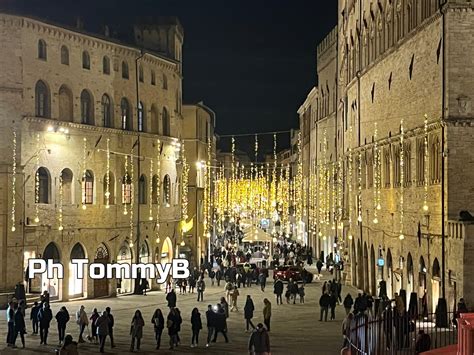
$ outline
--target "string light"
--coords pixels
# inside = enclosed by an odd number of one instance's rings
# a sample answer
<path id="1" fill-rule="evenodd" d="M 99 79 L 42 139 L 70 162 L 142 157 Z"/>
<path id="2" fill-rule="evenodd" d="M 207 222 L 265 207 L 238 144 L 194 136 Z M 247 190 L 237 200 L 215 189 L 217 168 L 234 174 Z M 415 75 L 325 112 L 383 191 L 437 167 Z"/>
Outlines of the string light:
<path id="1" fill-rule="evenodd" d="M 149 172 L 150 179 L 149 190 L 149 197 L 148 201 L 149 205 L 149 218 L 148 216 L 149 221 L 153 221 L 153 178 L 154 166 L 153 159 L 150 159 Z"/>
<path id="2" fill-rule="evenodd" d="M 377 122 L 375 122 L 374 125 L 374 149 L 372 161 L 373 161 L 373 179 L 374 183 L 373 190 L 374 199 L 373 204 L 374 202 L 374 208 L 373 212 L 374 216 L 373 221 L 374 224 L 378 224 L 378 188 L 379 184 L 378 175 L 378 156 L 379 152 L 378 143 L 378 135 Z"/>
<path id="3" fill-rule="evenodd" d="M 361 223 L 362 221 L 362 152 L 363 151 L 359 150 L 358 157 L 358 222 Z"/>
<path id="4" fill-rule="evenodd" d="M 39 132 L 36 136 L 36 163 L 35 184 L 35 203 L 36 201 L 35 208 L 35 220 L 34 218 L 35 223 L 39 223 L 40 219 L 39 218 L 39 208 L 40 198 L 39 194 L 40 190 L 39 188 L 40 182 L 39 174 L 40 162 L 40 137 Z"/>
<path id="5" fill-rule="evenodd" d="M 423 211 L 427 212 L 429 209 L 427 199 L 428 201 L 428 117 L 425 113 L 424 120 L 424 152 L 423 157 L 424 179 L 424 192 L 423 207 Z"/>
<path id="6" fill-rule="evenodd" d="M 15 232 L 16 228 L 15 223 L 16 225 L 16 176 L 17 166 L 16 159 L 17 151 L 16 153 L 17 147 L 17 134 L 15 129 L 13 129 L 12 153 L 12 197 L 11 220 L 11 232 Z"/>
<path id="7" fill-rule="evenodd" d="M 82 193 L 83 194 L 82 199 L 82 209 L 86 211 L 87 206 L 86 204 L 87 194 L 87 190 L 86 186 L 87 184 L 86 180 L 87 176 L 86 164 L 87 154 L 87 138 L 83 137 L 83 166 L 82 187 L 83 190 Z"/>
<path id="8" fill-rule="evenodd" d="M 353 167 L 352 146 L 352 142 L 353 130 L 352 125 L 349 128 L 349 142 L 348 165 L 348 212 L 347 210 L 349 224 L 348 239 L 351 240 L 352 238 L 353 225 L 352 224 L 352 208 L 353 202 L 352 198 L 353 190 Z"/>
<path id="9" fill-rule="evenodd" d="M 185 223 L 186 222 L 188 218 L 188 188 L 189 166 L 186 158 L 184 144 L 182 144 L 183 149 L 182 150 L 182 164 L 183 168 L 182 173 L 182 182 L 181 205 L 182 219 Z"/>
<path id="10" fill-rule="evenodd" d="M 161 186 L 161 144 L 160 140 L 157 140 L 156 147 L 156 186 L 153 187 L 157 190 L 155 191 L 156 199 L 156 222 L 155 229 L 156 239 L 156 243 L 158 244 L 160 243 L 159 230 L 160 226 L 159 222 L 160 212 L 160 208 L 161 202 L 160 198 Z"/>
<path id="11" fill-rule="evenodd" d="M 400 203 L 399 201 L 400 209 L 400 232 L 399 239 L 402 240 L 404 239 L 403 228 L 404 224 L 404 183 L 405 185 L 404 167 L 404 122 L 401 118 L 400 129 L 401 133 L 400 134 Z"/>
<path id="12" fill-rule="evenodd" d="M 123 214 L 126 215 L 128 214 L 128 206 L 127 206 L 130 201 L 128 199 L 128 194 L 131 193 L 131 187 L 129 179 L 128 166 L 128 155 L 125 155 L 124 164 L 124 168 L 125 174 L 123 184 L 123 210 Z"/>
<path id="13" fill-rule="evenodd" d="M 105 208 L 108 209 L 110 208 L 110 138 L 107 138 L 106 145 L 106 170 L 107 168 L 106 177 L 106 193 L 105 191 L 106 203 Z"/>
<path id="14" fill-rule="evenodd" d="M 59 197 L 58 216 L 58 221 L 59 227 L 58 225 L 58 230 L 61 231 L 63 230 L 63 171 L 61 171 L 59 177 Z"/>
<path id="15" fill-rule="evenodd" d="M 133 186 L 134 182 L 134 168 L 133 149 L 130 154 L 130 238 L 133 242 L 134 230 L 134 190 Z"/>

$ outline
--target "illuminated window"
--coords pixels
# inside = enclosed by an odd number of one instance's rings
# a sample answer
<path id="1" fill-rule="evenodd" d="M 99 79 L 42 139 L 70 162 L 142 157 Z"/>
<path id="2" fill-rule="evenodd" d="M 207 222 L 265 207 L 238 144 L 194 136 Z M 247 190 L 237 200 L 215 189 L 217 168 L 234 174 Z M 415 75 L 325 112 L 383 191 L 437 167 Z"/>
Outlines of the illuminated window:
<path id="1" fill-rule="evenodd" d="M 122 204 L 131 204 L 133 187 L 130 175 L 127 172 L 124 177 L 122 179 Z"/>
<path id="2" fill-rule="evenodd" d="M 128 101 L 126 98 L 122 98 L 121 103 L 121 125 L 123 130 L 131 130 L 131 115 L 130 106 Z"/>
<path id="3" fill-rule="evenodd" d="M 85 204 L 93 204 L 94 182 L 94 176 L 91 170 L 86 170 L 85 176 L 83 177 L 82 182 L 82 203 Z"/>
<path id="4" fill-rule="evenodd" d="M 170 207 L 171 199 L 171 181 L 169 175 L 167 175 L 164 177 L 163 184 L 163 202 L 165 206 L 166 207 Z"/>

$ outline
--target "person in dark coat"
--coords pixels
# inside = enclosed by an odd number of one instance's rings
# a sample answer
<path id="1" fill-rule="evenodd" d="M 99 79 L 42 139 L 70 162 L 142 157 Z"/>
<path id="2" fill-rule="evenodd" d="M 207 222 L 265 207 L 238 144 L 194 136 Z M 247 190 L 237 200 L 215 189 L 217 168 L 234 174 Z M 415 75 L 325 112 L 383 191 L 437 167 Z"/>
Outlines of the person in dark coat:
<path id="1" fill-rule="evenodd" d="M 151 322 L 152 322 L 154 326 L 156 345 L 156 347 L 157 351 L 160 347 L 161 343 L 161 338 L 163 330 L 165 325 L 164 322 L 164 318 L 161 309 L 156 309 L 153 315 Z"/>
<path id="2" fill-rule="evenodd" d="M 105 342 L 107 335 L 110 335 L 109 331 L 110 329 L 110 320 L 109 316 L 111 316 L 109 312 L 107 310 L 102 313 L 102 314 L 96 321 L 97 334 L 99 339 L 99 349 L 100 353 L 104 353 Z"/>
<path id="3" fill-rule="evenodd" d="M 89 319 L 90 321 L 92 332 L 91 337 L 93 342 L 97 344 L 98 342 L 97 329 L 96 322 L 100 315 L 97 310 L 97 308 L 94 308 L 92 314 Z"/>
<path id="4" fill-rule="evenodd" d="M 32 323 L 33 334 L 38 334 L 39 322 L 38 317 L 38 313 L 40 309 L 39 303 L 35 301 L 30 313 L 30 319 Z"/>
<path id="5" fill-rule="evenodd" d="M 26 332 L 26 326 L 23 313 L 21 309 L 17 306 L 15 307 L 14 320 L 14 328 L 13 343 L 12 341 L 13 347 L 16 347 L 15 343 L 19 333 L 22 344 L 22 348 L 25 348 L 25 339 L 24 335 Z"/>
<path id="6" fill-rule="evenodd" d="M 336 294 L 332 293 L 330 295 L 329 306 L 331 311 L 330 320 L 335 320 L 335 311 L 337 302 L 337 298 Z"/>
<path id="7" fill-rule="evenodd" d="M 343 305 L 345 309 L 347 316 L 351 311 L 352 307 L 354 303 L 352 296 L 348 293 L 345 298 L 343 302 Z"/>
<path id="8" fill-rule="evenodd" d="M 324 320 L 323 319 L 323 316 L 324 314 L 325 322 L 327 322 L 328 310 L 330 303 L 330 297 L 327 293 L 323 293 L 319 300 L 320 310 L 320 321 Z"/>
<path id="9" fill-rule="evenodd" d="M 170 340 L 169 345 L 170 343 L 170 350 L 171 350 L 176 346 L 178 342 L 177 338 L 178 332 L 178 321 L 179 321 L 177 313 L 175 308 L 171 308 L 169 313 L 167 317 L 167 321 L 166 325 L 167 327 Z"/>
<path id="10" fill-rule="evenodd" d="M 211 269 L 208 274 L 209 274 L 209 278 L 211 279 L 211 285 L 214 286 L 214 280 L 216 275 L 215 271 Z"/>
<path id="11" fill-rule="evenodd" d="M 170 308 L 174 308 L 176 307 L 177 297 L 175 292 L 174 289 L 170 289 L 172 290 L 167 294 L 166 299 L 168 303 L 168 307 Z"/>
<path id="12" fill-rule="evenodd" d="M 213 310 L 212 309 L 212 305 L 208 305 L 208 309 L 206 312 L 206 320 L 208 331 L 206 347 L 209 347 L 209 345 L 214 334 L 215 330 L 215 314 Z"/>
<path id="13" fill-rule="evenodd" d="M 221 267 L 219 267 L 216 272 L 215 275 L 218 288 L 219 286 L 220 288 L 220 282 L 222 278 L 222 272 L 220 268 Z"/>
<path id="14" fill-rule="evenodd" d="M 39 323 L 40 329 L 40 344 L 48 345 L 47 344 L 47 340 L 50 324 L 53 317 L 52 312 L 50 308 L 48 303 L 44 303 L 38 314 Z"/>
<path id="15" fill-rule="evenodd" d="M 247 333 L 249 330 L 249 326 L 251 326 L 254 330 L 255 328 L 255 327 L 253 323 L 252 324 L 253 313 L 255 309 L 253 301 L 250 295 L 247 295 L 246 304 L 245 302 L 244 311 L 244 317 L 246 321 L 246 329 Z"/>
<path id="16" fill-rule="evenodd" d="M 262 323 L 258 323 L 257 327 L 252 333 L 249 340 L 248 351 L 256 355 L 270 354 L 270 342 L 268 333 Z"/>
<path id="17" fill-rule="evenodd" d="M 66 307 L 63 306 L 57 313 L 55 317 L 57 322 L 59 340 L 59 344 L 62 344 L 64 340 L 65 336 L 67 323 L 69 322 L 70 318 L 70 316 L 66 308 Z"/>
<path id="18" fill-rule="evenodd" d="M 274 293 L 276 296 L 277 305 L 280 304 L 282 304 L 282 294 L 284 289 L 284 285 L 282 281 L 279 279 L 277 279 L 274 283 Z"/>
<path id="19" fill-rule="evenodd" d="M 319 258 L 316 264 L 316 265 L 318 272 L 319 276 L 321 274 L 322 266 L 323 268 L 323 263 Z"/>
<path id="20" fill-rule="evenodd" d="M 192 342 L 191 347 L 199 346 L 198 345 L 198 343 L 199 333 L 202 328 L 202 325 L 201 316 L 197 308 L 193 308 L 191 316 L 192 336 Z"/>
<path id="21" fill-rule="evenodd" d="M 212 342 L 216 342 L 218 333 L 221 332 L 224 337 L 226 343 L 228 343 L 227 328 L 226 318 L 225 313 L 220 304 L 218 304 L 217 307 L 217 311 L 215 314 L 214 322 L 215 326 L 214 338 L 213 338 Z"/>
<path id="22" fill-rule="evenodd" d="M 141 339 L 143 335 L 143 328 L 145 324 L 145 323 L 140 310 L 136 310 L 131 322 L 131 326 L 130 331 L 131 339 L 130 352 L 134 352 L 135 346 L 135 340 L 136 342 L 136 347 L 138 351 L 140 350 L 141 340 Z"/>
<path id="23" fill-rule="evenodd" d="M 108 331 L 106 335 L 107 337 L 107 334 L 110 338 L 111 344 L 111 348 L 115 348 L 114 337 L 113 333 L 113 329 L 115 324 L 114 317 L 111 313 L 111 309 L 110 307 L 106 307 L 106 311 L 108 318 Z M 105 338 L 104 341 L 105 343 Z"/>
<path id="24" fill-rule="evenodd" d="M 428 351 L 431 349 L 431 339 L 429 335 L 424 332 L 424 330 L 419 330 L 418 336 L 415 345 L 415 353 L 418 354 Z"/>

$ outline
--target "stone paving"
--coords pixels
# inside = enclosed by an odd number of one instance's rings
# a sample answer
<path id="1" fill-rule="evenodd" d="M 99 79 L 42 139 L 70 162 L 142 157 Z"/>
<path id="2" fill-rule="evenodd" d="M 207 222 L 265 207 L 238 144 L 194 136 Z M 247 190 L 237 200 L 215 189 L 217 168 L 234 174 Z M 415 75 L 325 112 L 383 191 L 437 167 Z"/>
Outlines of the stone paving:
<path id="1" fill-rule="evenodd" d="M 240 288 L 239 304 L 239 313 L 231 313 L 228 322 L 228 334 L 230 342 L 226 344 L 220 334 L 217 341 L 209 348 L 205 348 L 207 332 L 205 325 L 205 313 L 208 304 L 216 304 L 220 297 L 225 295 L 223 282 L 220 288 L 210 286 L 210 280 L 206 279 L 206 291 L 204 295 L 204 302 L 196 302 L 197 294 L 178 295 L 177 306 L 181 309 L 183 321 L 181 334 L 181 345 L 174 350 L 168 350 L 168 342 L 169 338 L 165 329 L 163 333 L 161 350 L 155 350 L 151 317 L 155 308 L 162 308 L 166 316 L 168 312 L 164 292 L 151 292 L 146 296 L 131 295 L 112 298 L 52 303 L 53 317 L 62 305 L 66 306 L 72 316 L 66 332 L 72 334 L 76 340 L 79 330 L 75 322 L 75 313 L 82 303 L 88 313 L 96 306 L 100 312 L 107 306 L 111 306 L 115 319 L 114 333 L 117 347 L 112 349 L 107 341 L 105 350 L 107 354 L 129 354 L 130 339 L 129 332 L 132 315 L 137 308 L 141 310 L 145 320 L 144 334 L 140 353 L 145 354 L 159 353 L 164 354 L 180 353 L 189 354 L 248 354 L 247 346 L 249 334 L 245 333 L 245 321 L 243 317 L 243 305 L 247 294 L 251 294 L 255 304 L 254 323 L 263 322 L 263 300 L 266 296 L 272 303 L 272 319 L 270 337 L 272 354 L 339 354 L 342 341 L 341 330 L 341 322 L 344 316 L 343 306 L 337 306 L 336 321 L 319 322 L 319 301 L 322 283 L 330 277 L 326 273 L 321 280 L 307 285 L 305 303 L 277 305 L 273 293 L 273 284 L 270 277 L 265 292 L 260 291 L 260 287 L 254 285 L 250 288 Z M 39 345 L 39 336 L 26 335 L 26 349 L 9 349 L 3 343 L 0 347 L 0 355 L 20 354 L 24 355 L 37 354 L 54 354 L 57 341 L 56 321 L 52 320 L 48 342 L 52 345 L 44 346 Z M 204 329 L 201 331 L 199 347 L 195 348 L 190 347 L 191 336 L 190 315 L 192 308 L 197 306 L 200 310 Z M 83 355 L 99 353 L 96 344 L 79 344 L 79 354 Z M 6 311 L 0 311 L 0 339 L 6 339 Z M 349 292 L 354 294 L 356 290 L 347 286 L 343 286 L 343 295 Z M 31 326 L 27 322 L 27 330 L 31 333 Z"/>

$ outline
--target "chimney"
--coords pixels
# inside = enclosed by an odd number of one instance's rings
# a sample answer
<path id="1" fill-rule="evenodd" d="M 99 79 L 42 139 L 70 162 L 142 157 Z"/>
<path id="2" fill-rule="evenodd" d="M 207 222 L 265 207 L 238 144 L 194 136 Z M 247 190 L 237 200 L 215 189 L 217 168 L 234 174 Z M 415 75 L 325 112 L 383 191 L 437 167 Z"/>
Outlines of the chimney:
<path id="1" fill-rule="evenodd" d="M 104 25 L 104 34 L 106 37 L 110 37 L 110 30 L 108 25 Z"/>
<path id="2" fill-rule="evenodd" d="M 83 21 L 81 17 L 79 16 L 77 16 L 76 19 L 76 28 L 80 30 L 82 30 L 84 27 Z"/>

